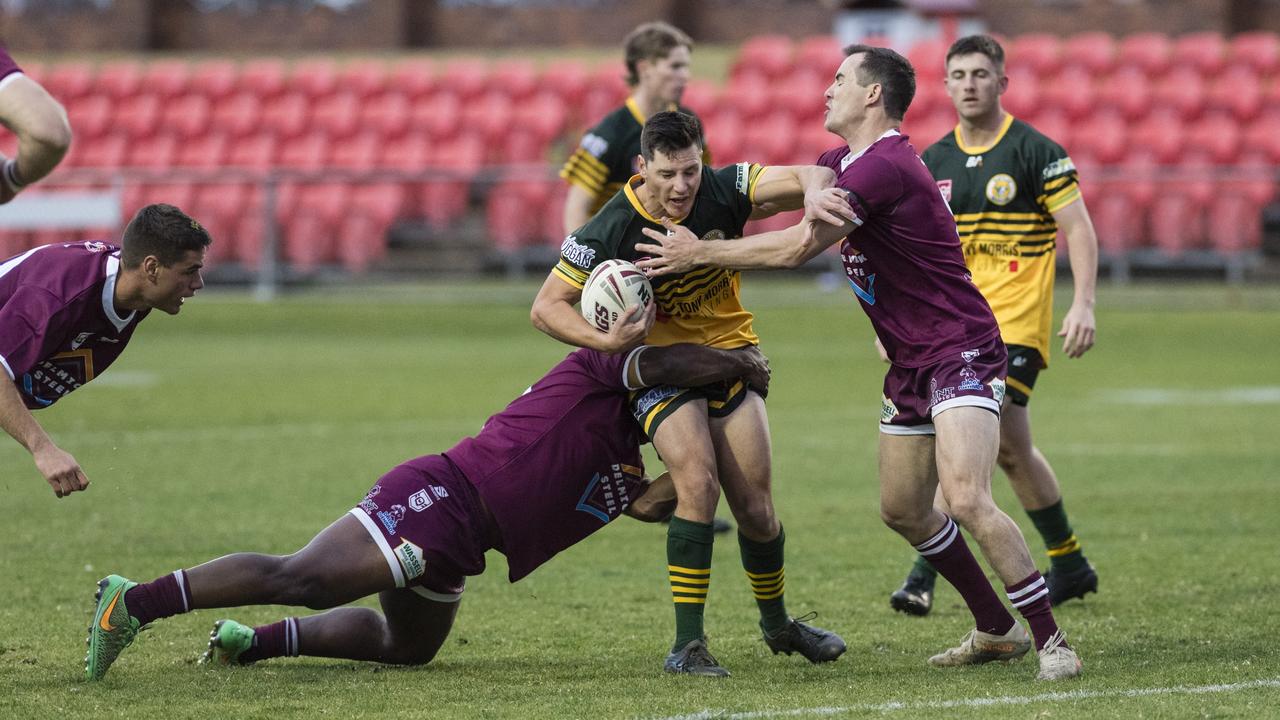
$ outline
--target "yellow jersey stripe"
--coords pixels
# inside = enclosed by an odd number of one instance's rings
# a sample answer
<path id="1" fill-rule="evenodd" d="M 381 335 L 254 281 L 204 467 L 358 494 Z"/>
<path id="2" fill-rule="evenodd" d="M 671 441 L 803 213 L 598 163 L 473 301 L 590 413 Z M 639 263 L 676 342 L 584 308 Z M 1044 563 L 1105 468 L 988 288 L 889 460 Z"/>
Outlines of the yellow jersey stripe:
<path id="1" fill-rule="evenodd" d="M 753 573 L 749 571 L 744 571 L 748 578 L 755 580 L 775 579 L 782 576 L 785 572 L 785 568 L 780 568 L 779 570 L 768 573 Z"/>
<path id="2" fill-rule="evenodd" d="M 580 290 L 584 287 L 586 280 L 590 275 L 584 272 L 562 260 L 553 267 L 553 274 L 570 285 Z"/>
<path id="3" fill-rule="evenodd" d="M 678 603 L 682 603 L 705 604 L 706 599 L 702 597 L 673 597 L 673 602 Z"/>
<path id="4" fill-rule="evenodd" d="M 679 573 L 683 575 L 704 576 L 709 576 L 711 572 L 711 568 L 695 569 L 672 565 L 668 565 L 669 572 L 675 573 Z"/>
<path id="5" fill-rule="evenodd" d="M 1014 241 L 1021 237 L 1024 240 L 1046 240 L 1056 238 L 1056 231 L 1047 231 L 1038 233 L 1019 233 L 1015 235 L 1007 235 L 995 233 L 984 233 L 980 232 L 968 234 L 964 236 L 964 240 L 985 241 Z"/>
<path id="6" fill-rule="evenodd" d="M 1072 186 L 1069 190 L 1058 195 L 1050 199 L 1045 204 L 1047 210 L 1051 213 L 1055 213 L 1079 199 L 1081 196 L 1078 186 Z"/>
<path id="7" fill-rule="evenodd" d="M 698 584 L 705 585 L 709 584 L 709 577 L 703 578 L 693 578 L 674 575 L 669 575 L 669 581 L 672 583 Z"/>
<path id="8" fill-rule="evenodd" d="M 752 164 L 749 170 L 748 177 L 748 182 L 747 195 L 748 199 L 753 205 L 755 204 L 754 195 L 757 183 L 763 172 L 766 166 L 758 164 Z"/>
<path id="9" fill-rule="evenodd" d="M 704 596 L 708 594 L 709 588 L 705 587 L 701 588 L 687 587 L 678 587 L 674 585 L 672 587 L 673 596 Z"/>
<path id="10" fill-rule="evenodd" d="M 976 223 L 957 224 L 957 230 L 961 235 L 978 231 L 1006 232 L 1020 234 L 1032 232 L 1038 232 L 1056 231 L 1056 224 L 1041 222 L 1022 224 L 1001 223 L 992 221 L 981 221 Z"/>
<path id="11" fill-rule="evenodd" d="M 1059 187 L 1075 180 L 1075 178 L 1070 175 L 1068 175 L 1048 181 L 1044 184 L 1044 188 L 1047 192 L 1051 192 L 1059 188 Z"/>
<path id="12" fill-rule="evenodd" d="M 995 218 L 1007 221 L 1016 221 L 1020 220 L 1027 221 L 1038 220 L 1042 221 L 1044 216 L 1040 213 L 1024 213 L 993 211 L 985 211 L 974 213 L 966 213 L 956 214 L 955 218 L 957 222 L 969 222 L 986 218 Z"/>

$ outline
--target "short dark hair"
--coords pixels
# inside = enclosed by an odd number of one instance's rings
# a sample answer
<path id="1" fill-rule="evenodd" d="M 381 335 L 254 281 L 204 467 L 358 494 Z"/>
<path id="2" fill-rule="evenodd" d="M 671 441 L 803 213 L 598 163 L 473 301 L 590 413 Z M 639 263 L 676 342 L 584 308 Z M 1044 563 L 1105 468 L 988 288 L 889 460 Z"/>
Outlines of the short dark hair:
<path id="1" fill-rule="evenodd" d="M 945 58 L 947 64 L 955 56 L 961 55 L 978 54 L 984 55 L 992 61 L 998 71 L 1003 72 L 1005 57 L 1004 49 L 995 38 L 982 34 L 976 34 L 963 37 L 955 41 L 949 48 Z"/>
<path id="2" fill-rule="evenodd" d="M 151 204 L 140 209 L 131 220 L 124 231 L 122 242 L 121 265 L 126 268 L 137 268 L 147 256 L 156 256 L 163 266 L 170 266 L 180 261 L 187 252 L 207 248 L 212 242 L 211 236 L 201 224 L 174 206 L 166 204 Z"/>
<path id="3" fill-rule="evenodd" d="M 657 150 L 669 155 L 697 144 L 699 151 L 705 146 L 701 122 L 693 115 L 678 111 L 664 111 L 655 114 L 648 119 L 643 128 L 641 138 L 641 154 L 647 162 L 652 161 Z"/>
<path id="4" fill-rule="evenodd" d="M 906 58 L 891 49 L 860 44 L 855 44 L 844 48 L 845 57 L 860 53 L 865 55 L 857 70 L 857 79 L 860 85 L 881 84 L 884 100 L 885 113 L 892 119 L 901 121 L 914 97 L 916 86 L 916 78 L 914 69 Z"/>
<path id="5" fill-rule="evenodd" d="M 656 21 L 639 25 L 629 33 L 624 42 L 627 83 L 634 86 L 639 82 L 637 63 L 643 60 L 653 60 L 665 58 L 677 47 L 685 47 L 692 52 L 693 42 L 687 34 L 666 22 Z"/>

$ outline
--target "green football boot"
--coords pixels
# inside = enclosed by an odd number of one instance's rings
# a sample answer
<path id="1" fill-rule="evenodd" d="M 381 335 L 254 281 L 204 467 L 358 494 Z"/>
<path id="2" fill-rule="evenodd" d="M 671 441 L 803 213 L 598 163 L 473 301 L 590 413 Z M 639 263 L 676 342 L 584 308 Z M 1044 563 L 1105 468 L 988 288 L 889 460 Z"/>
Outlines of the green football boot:
<path id="1" fill-rule="evenodd" d="M 109 575 L 98 582 L 98 590 L 95 596 L 96 608 L 93 624 L 89 627 L 88 650 L 85 661 L 86 678 L 91 681 L 100 680 L 119 655 L 134 639 L 140 628 L 138 621 L 128 614 L 124 599 L 125 592 L 138 584 L 117 575 Z"/>
<path id="2" fill-rule="evenodd" d="M 240 655 L 252 647 L 255 633 L 253 628 L 229 619 L 216 621 L 210 634 L 208 648 L 200 660 L 200 664 L 208 664 L 221 666 L 238 665 L 242 664 L 239 660 Z"/>

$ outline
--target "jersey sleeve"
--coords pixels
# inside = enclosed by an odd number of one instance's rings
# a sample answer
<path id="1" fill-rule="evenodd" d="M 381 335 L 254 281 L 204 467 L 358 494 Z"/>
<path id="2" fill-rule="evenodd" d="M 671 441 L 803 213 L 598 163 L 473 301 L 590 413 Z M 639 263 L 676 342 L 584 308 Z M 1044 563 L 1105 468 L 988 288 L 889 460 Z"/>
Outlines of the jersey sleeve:
<path id="1" fill-rule="evenodd" d="M 11 77 L 22 73 L 22 70 L 4 47 L 0 45 L 0 87 L 3 86 L 5 80 Z"/>
<path id="2" fill-rule="evenodd" d="M 559 259 L 553 270 L 553 274 L 577 289 L 581 289 L 594 268 L 609 257 L 606 246 L 602 240 L 598 239 L 593 231 L 594 222 L 589 222 L 574 234 L 566 237 L 561 246 Z"/>
<path id="3" fill-rule="evenodd" d="M 634 357 L 638 358 L 638 348 L 628 353 L 609 354 L 590 349 L 581 349 L 576 352 L 587 375 L 599 385 L 609 390 L 616 391 L 620 393 L 629 390 L 626 381 L 625 372 L 628 365 Z"/>
<path id="4" fill-rule="evenodd" d="M 1047 213 L 1052 214 L 1081 198 L 1076 167 L 1063 147 L 1043 137 L 1031 154 L 1033 161 L 1031 170 L 1036 174 L 1036 201 Z"/>
<path id="5" fill-rule="evenodd" d="M 601 200 L 613 168 L 626 158 L 622 157 L 626 150 L 621 144 L 610 140 L 602 125 L 598 125 L 583 136 L 579 144 L 560 171 L 560 177 L 590 193 L 597 201 Z"/>
<path id="6" fill-rule="evenodd" d="M 43 289 L 23 285 L 0 307 L 0 364 L 11 380 L 28 373 L 45 354 L 47 344 L 52 344 L 48 332 L 57 326 L 56 317 L 59 311 L 52 295 Z"/>
<path id="7" fill-rule="evenodd" d="M 852 163 L 846 171 L 838 177 L 837 186 L 847 191 L 847 199 L 854 213 L 854 223 L 860 226 L 869 218 L 893 207 L 903 194 L 903 181 L 897 168 L 890 162 L 882 158 L 872 155 L 860 158 Z"/>
<path id="8" fill-rule="evenodd" d="M 735 226 L 736 234 L 740 235 L 754 208 L 754 194 L 756 186 L 766 166 L 757 163 L 741 162 L 712 171 L 713 181 L 717 190 L 717 197 L 728 205 Z"/>

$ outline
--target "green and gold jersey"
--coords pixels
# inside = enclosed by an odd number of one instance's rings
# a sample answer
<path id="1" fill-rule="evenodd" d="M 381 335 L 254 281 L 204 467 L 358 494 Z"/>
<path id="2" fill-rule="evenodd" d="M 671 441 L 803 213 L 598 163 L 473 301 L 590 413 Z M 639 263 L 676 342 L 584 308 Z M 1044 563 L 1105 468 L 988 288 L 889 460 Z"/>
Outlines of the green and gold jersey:
<path id="1" fill-rule="evenodd" d="M 657 320 L 645 343 L 662 346 L 685 342 L 720 348 L 732 348 L 759 344 L 752 327 L 752 314 L 744 309 L 739 299 L 740 273 L 716 267 L 700 267 L 685 273 L 652 278 L 658 310 Z M 639 258 L 634 245 L 652 242 L 641 230 L 650 228 L 665 232 L 660 222 L 645 210 L 634 189 L 643 181 L 636 175 L 584 226 L 565 239 L 554 274 L 577 289 L 582 287 L 593 268 L 604 260 L 616 258 L 634 262 Z M 764 167 L 750 163 L 741 163 L 716 170 L 704 166 L 699 188 L 689 215 L 678 222 L 705 241 L 739 238 L 752 211 L 755 187 Z"/>
<path id="2" fill-rule="evenodd" d="M 623 106 L 610 113 L 584 135 L 578 147 L 560 170 L 560 177 L 584 189 L 596 199 L 590 210 L 593 215 L 622 188 L 629 178 L 637 172 L 636 159 L 640 154 L 641 133 L 646 119 L 634 99 L 629 97 Z M 690 109 L 673 105 L 668 109 L 694 115 Z M 710 164 L 710 156 L 704 144 L 703 163 Z"/>
<path id="3" fill-rule="evenodd" d="M 1049 358 L 1057 224 L 1052 214 L 1080 198 L 1077 173 L 1065 149 L 1023 122 L 1008 115 L 995 142 L 983 148 L 964 145 L 958 128 L 925 150 L 922 157 L 955 215 L 966 263 L 976 284 L 989 303 L 997 319 L 1005 343 L 1036 347 L 1047 364 Z"/>

